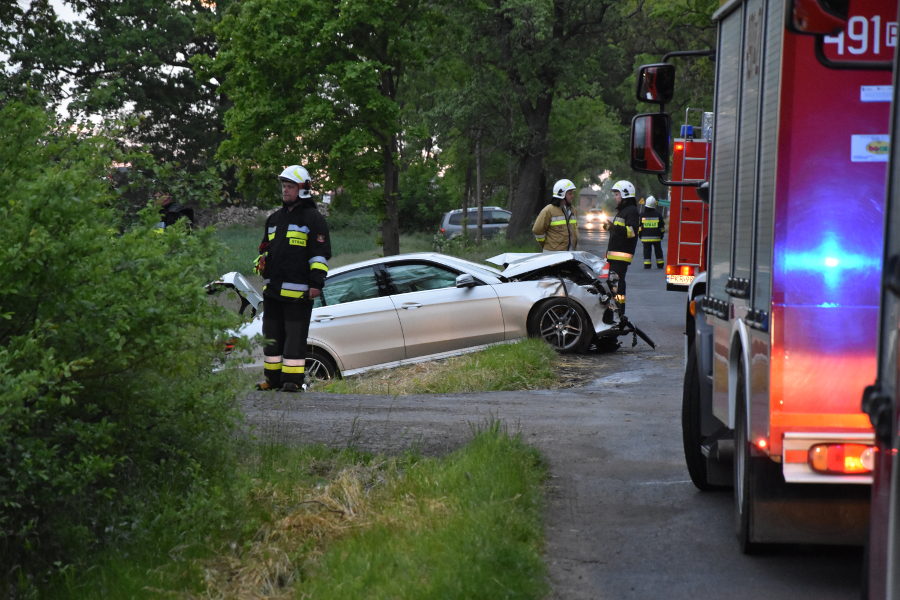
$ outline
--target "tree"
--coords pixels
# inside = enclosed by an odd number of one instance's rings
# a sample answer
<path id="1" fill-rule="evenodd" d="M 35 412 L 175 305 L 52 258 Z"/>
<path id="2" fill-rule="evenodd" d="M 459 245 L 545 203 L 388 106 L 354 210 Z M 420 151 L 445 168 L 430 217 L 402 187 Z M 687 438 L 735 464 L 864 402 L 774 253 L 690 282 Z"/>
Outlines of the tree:
<path id="1" fill-rule="evenodd" d="M 603 71 L 604 48 L 609 34 L 619 23 L 613 3 L 593 0 L 556 0 L 551 3 L 529 0 L 518 1 L 494 0 L 490 3 L 469 7 L 469 13 L 474 35 L 484 43 L 485 56 L 505 74 L 527 128 L 528 135 L 519 153 L 518 180 L 511 208 L 513 213 L 508 230 L 511 237 L 524 232 L 537 208 L 541 191 L 547 187 L 544 161 L 549 151 L 551 116 L 555 100 L 560 97 L 597 96 L 599 90 L 588 82 Z"/>
<path id="2" fill-rule="evenodd" d="M 193 173 L 209 167 L 223 135 L 222 118 L 228 100 L 218 93 L 214 82 L 202 81 L 196 77 L 192 65 L 196 57 L 216 54 L 216 47 L 212 27 L 229 1 L 180 0 L 64 0 L 83 16 L 72 23 L 61 21 L 47 0 L 32 0 L 27 10 L 16 7 L 0 9 L 0 39 L 7 42 L 11 72 L 3 75 L 3 86 L 8 98 L 22 98 L 26 89 L 38 90 L 54 108 L 63 105 L 72 115 L 91 116 L 101 114 L 137 117 L 123 132 L 130 143 L 146 144 L 157 160 L 181 162 L 182 167 Z"/>
<path id="3" fill-rule="evenodd" d="M 116 194 L 105 175 L 110 164 L 130 158 L 117 150 L 113 135 L 76 136 L 70 123 L 58 123 L 41 108 L 12 101 L 0 110 L 0 277 L 0 562 L 0 586 L 9 592 L 8 577 L 26 581 L 69 564 L 81 564 L 99 545 L 132 535 L 140 506 L 166 490 L 172 499 L 203 483 L 228 442 L 235 417 L 231 379 L 212 373 L 215 358 L 221 358 L 218 337 L 239 324 L 238 319 L 209 302 L 203 287 L 216 275 L 214 265 L 222 249 L 208 229 L 189 234 L 177 225 L 161 235 L 150 229 L 158 217 L 155 208 L 146 209 L 136 227 L 123 227 Z"/>
<path id="4" fill-rule="evenodd" d="M 230 138 L 220 146 L 219 157 L 238 166 L 243 187 L 274 195 L 275 181 L 272 176 L 284 166 L 301 161 L 322 177 L 318 187 L 346 188 L 356 201 L 374 204 L 384 215 L 382 231 L 384 255 L 399 253 L 398 164 L 402 127 L 399 97 L 409 71 L 423 64 L 430 33 L 440 17 L 427 0 L 345 0 L 341 1 L 249 0 L 235 5 L 216 30 L 222 49 L 213 63 L 206 66 L 222 83 L 221 89 L 235 103 L 224 118 Z"/>

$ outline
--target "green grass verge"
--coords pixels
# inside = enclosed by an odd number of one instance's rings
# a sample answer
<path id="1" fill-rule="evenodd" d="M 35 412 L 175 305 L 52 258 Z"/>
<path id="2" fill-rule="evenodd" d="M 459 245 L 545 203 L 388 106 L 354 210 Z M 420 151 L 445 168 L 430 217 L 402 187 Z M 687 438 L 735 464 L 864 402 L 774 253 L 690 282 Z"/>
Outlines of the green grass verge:
<path id="1" fill-rule="evenodd" d="M 560 380 L 553 369 L 553 365 L 558 359 L 556 352 L 541 339 L 527 339 L 515 343 L 496 345 L 477 352 L 439 361 L 422 363 L 335 380 L 323 387 L 322 391 L 346 394 L 401 394 L 452 393 L 486 391 L 508 391 L 551 387 Z"/>
<path id="2" fill-rule="evenodd" d="M 444 458 L 425 458 L 412 451 L 398 457 L 370 456 L 351 450 L 333 450 L 320 446 L 256 445 L 228 478 L 232 483 L 224 487 L 212 486 L 194 501 L 207 507 L 188 518 L 164 510 L 130 547 L 111 550 L 86 572 L 69 572 L 48 591 L 45 597 L 87 598 L 320 598 L 324 599 L 359 598 L 505 598 L 540 599 L 548 593 L 543 559 L 543 483 L 547 469 L 537 450 L 526 446 L 519 435 L 510 436 L 497 421 L 476 431 L 470 444 Z"/>

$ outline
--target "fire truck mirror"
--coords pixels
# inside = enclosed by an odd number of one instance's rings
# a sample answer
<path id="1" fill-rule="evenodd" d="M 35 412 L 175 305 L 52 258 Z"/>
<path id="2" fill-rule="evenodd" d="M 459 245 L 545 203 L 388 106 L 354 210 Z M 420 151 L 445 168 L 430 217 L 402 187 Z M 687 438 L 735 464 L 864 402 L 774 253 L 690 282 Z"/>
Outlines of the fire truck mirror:
<path id="1" fill-rule="evenodd" d="M 838 35 L 847 24 L 850 0 L 790 0 L 787 9 L 791 17 L 787 23 L 788 29 L 796 33 L 814 35 Z"/>
<path id="2" fill-rule="evenodd" d="M 666 113 L 649 113 L 636 115 L 632 120 L 631 143 L 631 168 L 638 173 L 663 174 L 669 170 L 669 161 L 670 116 Z"/>
<path id="3" fill-rule="evenodd" d="M 638 71 L 636 96 L 638 101 L 656 104 L 666 104 L 672 101 L 674 96 L 675 70 L 674 65 L 665 63 L 640 66 Z"/>
<path id="4" fill-rule="evenodd" d="M 707 180 L 700 185 L 696 187 L 696 194 L 704 203 L 709 204 L 709 184 Z"/>

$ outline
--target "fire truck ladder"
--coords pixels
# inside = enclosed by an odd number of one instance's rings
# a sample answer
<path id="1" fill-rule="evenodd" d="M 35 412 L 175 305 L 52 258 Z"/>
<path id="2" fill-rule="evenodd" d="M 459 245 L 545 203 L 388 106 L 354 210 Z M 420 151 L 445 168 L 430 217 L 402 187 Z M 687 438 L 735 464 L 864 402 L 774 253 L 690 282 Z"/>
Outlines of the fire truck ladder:
<path id="1" fill-rule="evenodd" d="M 706 175 L 708 168 L 711 129 L 707 128 L 704 141 L 705 151 L 703 157 L 696 157 L 690 156 L 689 145 L 694 143 L 693 126 L 689 125 L 689 117 L 691 112 L 696 112 L 700 114 L 700 122 L 702 127 L 704 110 L 700 109 L 687 107 L 685 113 L 685 121 L 681 131 L 682 137 L 685 145 L 681 167 L 681 181 L 695 181 L 699 184 L 705 179 L 691 180 L 686 177 L 686 172 L 689 161 L 695 162 L 702 161 L 702 173 Z M 686 198 L 687 190 L 692 188 L 681 188 L 681 200 L 679 208 L 679 224 L 698 225 L 703 232 L 703 203 L 700 199 L 695 200 Z M 679 231 L 677 264 L 694 266 L 699 268 L 701 263 L 702 249 L 702 241 L 683 241 Z M 685 207 L 687 203 L 697 204 L 700 208 L 693 214 L 700 214 L 701 221 L 685 220 L 686 214 Z M 698 257 L 696 262 L 686 257 Z M 692 251 L 688 252 L 688 246 Z"/>

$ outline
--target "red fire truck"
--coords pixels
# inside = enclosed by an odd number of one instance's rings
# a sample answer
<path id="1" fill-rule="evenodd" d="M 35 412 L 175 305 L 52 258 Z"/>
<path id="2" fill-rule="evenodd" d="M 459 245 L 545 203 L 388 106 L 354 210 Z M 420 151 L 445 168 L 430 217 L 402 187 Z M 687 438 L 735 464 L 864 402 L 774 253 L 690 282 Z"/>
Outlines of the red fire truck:
<path id="1" fill-rule="evenodd" d="M 713 16 L 718 32 L 711 173 L 707 187 L 698 188 L 710 205 L 706 272 L 694 279 L 688 293 L 687 329 L 688 341 L 682 418 L 684 450 L 691 479 L 701 491 L 733 484 L 735 500 L 735 530 L 745 553 L 764 543 L 862 544 L 866 540 L 875 439 L 868 416 L 859 409 L 862 390 L 875 377 L 885 171 L 889 142 L 890 64 L 897 42 L 897 0 L 727 0 Z M 671 119 L 662 106 L 659 112 L 636 116 L 632 125 L 631 166 L 640 172 L 664 175 L 669 169 Z M 664 105 L 672 100 L 676 72 L 671 64 L 641 66 L 638 78 L 638 99 Z"/>
<path id="2" fill-rule="evenodd" d="M 685 123 L 681 128 L 681 137 L 673 140 L 672 165 L 672 182 L 696 182 L 694 186 L 670 186 L 668 195 L 669 209 L 667 220 L 666 289 L 670 291 L 686 291 L 696 275 L 706 270 L 705 246 L 709 215 L 709 208 L 696 193 L 696 185 L 708 180 L 711 161 L 710 145 L 713 114 L 689 108 L 685 111 Z M 698 128 L 689 123 L 691 112 L 700 112 L 701 123 Z"/>

